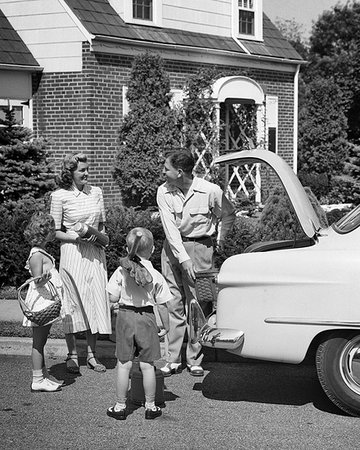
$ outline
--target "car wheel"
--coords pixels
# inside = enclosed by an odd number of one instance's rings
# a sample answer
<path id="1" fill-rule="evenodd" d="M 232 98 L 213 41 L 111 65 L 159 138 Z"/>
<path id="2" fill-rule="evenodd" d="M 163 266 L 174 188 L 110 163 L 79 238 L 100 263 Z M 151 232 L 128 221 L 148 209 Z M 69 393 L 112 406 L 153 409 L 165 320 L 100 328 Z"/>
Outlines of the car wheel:
<path id="1" fill-rule="evenodd" d="M 332 402 L 344 411 L 351 415 L 356 416 L 360 416 L 360 335 L 353 332 L 342 334 L 331 334 L 328 339 L 319 345 L 316 355 L 316 364 L 319 380 L 325 392 Z"/>

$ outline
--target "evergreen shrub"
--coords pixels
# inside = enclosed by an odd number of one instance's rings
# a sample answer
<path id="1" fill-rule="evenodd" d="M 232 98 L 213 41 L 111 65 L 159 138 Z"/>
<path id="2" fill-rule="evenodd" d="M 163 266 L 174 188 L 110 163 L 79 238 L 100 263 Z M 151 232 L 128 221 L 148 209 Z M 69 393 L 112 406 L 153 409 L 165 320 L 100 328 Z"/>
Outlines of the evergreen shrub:
<path id="1" fill-rule="evenodd" d="M 127 252 L 126 247 L 126 237 L 129 231 L 135 227 L 141 227 L 148 228 L 152 233 L 154 237 L 154 252 L 151 258 L 151 262 L 157 270 L 161 271 L 161 264 L 160 259 L 163 242 L 165 237 L 162 226 L 159 214 L 152 209 L 140 210 L 132 207 L 128 208 L 117 206 L 112 206 L 107 210 L 106 219 L 106 229 L 109 236 L 110 243 L 106 250 L 108 274 L 110 277 L 119 265 L 119 258 L 126 256 Z"/>
<path id="2" fill-rule="evenodd" d="M 30 251 L 30 245 L 25 239 L 23 233 L 25 228 L 31 217 L 35 212 L 42 211 L 49 212 L 47 197 L 40 199 L 36 199 L 29 196 L 14 202 L 8 202 L 5 204 L 0 204 L 0 216 L 2 219 L 0 222 L 0 286 L 18 286 L 30 277 L 29 273 L 24 267 Z M 56 241 L 47 247 L 48 252 L 58 259 L 59 251 L 59 246 Z"/>

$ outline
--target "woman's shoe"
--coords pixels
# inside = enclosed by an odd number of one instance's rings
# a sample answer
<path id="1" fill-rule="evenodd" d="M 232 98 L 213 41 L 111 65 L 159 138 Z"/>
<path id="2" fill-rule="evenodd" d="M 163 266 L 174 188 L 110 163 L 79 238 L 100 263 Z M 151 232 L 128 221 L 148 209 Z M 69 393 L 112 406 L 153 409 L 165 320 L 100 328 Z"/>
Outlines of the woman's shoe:
<path id="1" fill-rule="evenodd" d="M 78 355 L 76 354 L 71 354 L 69 353 L 66 359 L 66 368 L 67 372 L 74 374 L 79 374 L 80 372 L 80 370 L 78 362 Z"/>
<path id="2" fill-rule="evenodd" d="M 97 361 L 95 357 L 95 354 L 91 354 L 87 356 L 87 366 L 88 368 L 93 370 L 96 372 L 104 372 L 106 371 L 106 367 L 102 364 Z"/>

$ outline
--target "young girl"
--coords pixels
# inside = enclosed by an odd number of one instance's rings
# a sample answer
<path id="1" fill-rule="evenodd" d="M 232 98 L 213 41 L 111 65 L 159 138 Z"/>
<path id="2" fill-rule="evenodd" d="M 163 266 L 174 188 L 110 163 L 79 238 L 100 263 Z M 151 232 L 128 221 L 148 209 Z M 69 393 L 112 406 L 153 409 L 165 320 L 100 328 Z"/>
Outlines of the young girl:
<path id="1" fill-rule="evenodd" d="M 51 304 L 51 295 L 46 283 L 51 279 L 59 294 L 62 298 L 62 284 L 60 276 L 55 267 L 54 258 L 45 251 L 46 244 L 55 239 L 55 225 L 54 220 L 51 215 L 39 212 L 33 215 L 24 232 L 24 236 L 29 242 L 32 247 L 25 268 L 28 269 L 32 277 L 42 277 L 31 282 L 26 296 L 25 302 L 30 310 L 38 311 L 43 309 Z M 44 347 L 47 340 L 51 325 L 39 326 L 24 318 L 23 325 L 32 327 L 33 333 L 32 360 L 33 377 L 32 382 L 31 389 L 34 393 L 40 391 L 49 392 L 59 391 L 62 383 L 49 375 L 45 366 L 44 353 Z"/>

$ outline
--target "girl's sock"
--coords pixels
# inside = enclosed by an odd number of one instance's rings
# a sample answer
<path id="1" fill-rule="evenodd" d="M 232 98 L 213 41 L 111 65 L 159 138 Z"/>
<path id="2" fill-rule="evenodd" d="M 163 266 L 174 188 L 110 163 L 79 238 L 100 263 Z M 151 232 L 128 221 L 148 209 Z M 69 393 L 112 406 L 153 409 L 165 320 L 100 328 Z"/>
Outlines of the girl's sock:
<path id="1" fill-rule="evenodd" d="M 155 409 L 155 402 L 145 402 L 145 408 L 148 409 Z"/>
<path id="2" fill-rule="evenodd" d="M 34 370 L 32 371 L 33 375 L 33 381 L 34 383 L 38 383 L 42 381 L 44 379 L 43 372 L 40 368 L 39 370 Z"/>
<path id="3" fill-rule="evenodd" d="M 114 411 L 119 411 L 123 409 L 126 409 L 126 405 L 127 404 L 123 403 L 116 402 L 115 406 L 114 407 Z"/>

